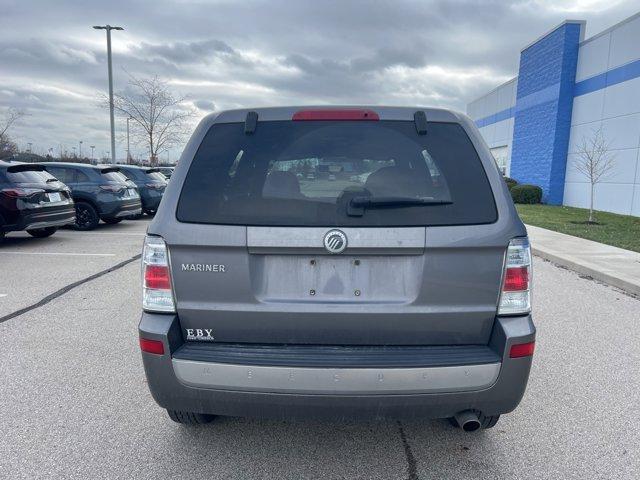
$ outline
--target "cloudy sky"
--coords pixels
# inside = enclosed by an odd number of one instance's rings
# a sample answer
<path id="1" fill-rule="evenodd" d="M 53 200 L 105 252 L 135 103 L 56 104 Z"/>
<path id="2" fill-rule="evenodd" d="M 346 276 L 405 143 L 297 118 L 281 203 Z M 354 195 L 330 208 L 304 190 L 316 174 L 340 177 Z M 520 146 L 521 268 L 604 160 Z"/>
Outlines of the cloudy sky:
<path id="1" fill-rule="evenodd" d="M 310 104 L 378 104 L 443 106 L 464 110 L 467 102 L 516 75 L 520 48 L 565 19 L 587 19 L 587 38 L 639 11 L 637 0 L 405 1 L 242 0 L 112 1 L 60 1 L 0 0 L 0 110 L 10 107 L 25 109 L 29 114 L 11 133 L 22 149 L 31 141 L 35 152 L 77 146 L 79 140 L 96 147 L 96 157 L 109 150 L 109 118 L 97 99 L 107 88 L 105 32 L 91 29 L 94 24 L 122 25 L 126 30 L 113 33 L 115 90 L 125 89 L 128 75 L 157 75 L 168 81 L 175 94 L 188 97 L 184 107 L 196 109 L 197 119 L 214 110 L 250 106 Z M 124 120 L 117 119 L 119 159 L 125 157 Z M 176 147 L 168 156 L 174 161 L 181 151 Z M 144 147 L 132 147 L 132 152 L 144 155 Z"/>

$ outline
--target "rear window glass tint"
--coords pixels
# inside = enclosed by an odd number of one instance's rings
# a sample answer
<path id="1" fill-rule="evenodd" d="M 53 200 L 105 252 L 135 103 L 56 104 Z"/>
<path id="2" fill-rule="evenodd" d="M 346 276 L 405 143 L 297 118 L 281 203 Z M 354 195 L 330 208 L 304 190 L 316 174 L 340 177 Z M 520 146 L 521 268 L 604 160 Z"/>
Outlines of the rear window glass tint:
<path id="1" fill-rule="evenodd" d="M 492 223 L 497 217 L 493 195 L 478 155 L 462 126 L 451 123 L 429 123 L 428 135 L 417 135 L 414 122 L 398 121 L 363 122 L 280 121 L 259 123 L 253 135 L 244 134 L 244 123 L 215 124 L 206 135 L 190 167 L 178 202 L 177 217 L 179 221 L 196 223 L 277 226 L 397 226 L 454 225 Z M 449 202 L 445 205 L 369 208 L 360 216 L 347 215 L 348 205 L 353 197 L 376 199 L 394 197 Z"/>
<path id="2" fill-rule="evenodd" d="M 71 169 L 56 167 L 52 167 L 48 166 L 47 169 L 49 173 L 59 180 L 64 183 L 75 183 L 75 170 Z"/>
<path id="3" fill-rule="evenodd" d="M 148 172 L 146 173 L 147 179 L 149 179 L 156 182 L 166 182 L 166 177 L 161 172 L 155 171 L 153 172 Z"/>
<path id="4" fill-rule="evenodd" d="M 109 171 L 111 172 L 101 173 L 101 175 L 105 180 L 113 182 L 124 183 L 128 180 L 126 176 L 122 173 L 117 171 Z"/>
<path id="5" fill-rule="evenodd" d="M 53 178 L 51 175 L 44 171 L 32 170 L 26 170 L 28 171 L 12 172 L 7 171 L 6 175 L 9 182 L 14 183 L 46 183 L 47 179 Z"/>

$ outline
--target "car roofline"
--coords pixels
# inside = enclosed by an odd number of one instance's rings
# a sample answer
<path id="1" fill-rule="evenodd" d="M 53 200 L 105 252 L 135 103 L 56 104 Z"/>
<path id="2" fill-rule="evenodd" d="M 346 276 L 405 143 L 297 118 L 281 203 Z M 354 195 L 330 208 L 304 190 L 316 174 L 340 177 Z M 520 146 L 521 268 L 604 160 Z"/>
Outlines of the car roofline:
<path id="1" fill-rule="evenodd" d="M 378 114 L 380 120 L 413 121 L 415 111 L 424 111 L 428 121 L 445 122 L 451 122 L 458 123 L 465 114 L 453 110 L 441 108 L 362 105 L 325 105 L 319 106 L 303 105 L 301 106 L 267 107 L 255 108 L 247 108 L 226 110 L 210 114 L 203 119 L 203 123 L 210 125 L 218 123 L 228 123 L 245 122 L 248 112 L 256 112 L 258 116 L 258 122 L 265 121 L 284 121 L 291 120 L 294 114 L 302 110 L 371 110 Z"/>
<path id="2" fill-rule="evenodd" d="M 67 162 L 38 162 L 37 164 L 44 167 L 51 166 L 67 167 L 76 168 L 84 168 L 98 170 L 102 168 L 95 165 L 81 163 Z"/>

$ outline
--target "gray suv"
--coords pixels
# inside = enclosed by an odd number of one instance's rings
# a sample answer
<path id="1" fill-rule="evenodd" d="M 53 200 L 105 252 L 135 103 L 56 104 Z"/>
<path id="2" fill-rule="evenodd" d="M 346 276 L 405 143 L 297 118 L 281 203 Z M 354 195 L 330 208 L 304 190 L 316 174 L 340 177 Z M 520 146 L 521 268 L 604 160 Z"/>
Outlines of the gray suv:
<path id="1" fill-rule="evenodd" d="M 496 164 L 473 123 L 466 116 L 446 110 L 385 107 L 308 107 L 226 111 L 204 118 L 188 143 L 146 237 L 143 252 L 143 312 L 139 330 L 143 362 L 152 396 L 174 421 L 187 424 L 207 423 L 216 415 L 272 417 L 448 418 L 466 432 L 494 426 L 501 414 L 514 410 L 524 394 L 532 360 L 535 332 L 531 316 L 531 256 L 527 235 Z"/>

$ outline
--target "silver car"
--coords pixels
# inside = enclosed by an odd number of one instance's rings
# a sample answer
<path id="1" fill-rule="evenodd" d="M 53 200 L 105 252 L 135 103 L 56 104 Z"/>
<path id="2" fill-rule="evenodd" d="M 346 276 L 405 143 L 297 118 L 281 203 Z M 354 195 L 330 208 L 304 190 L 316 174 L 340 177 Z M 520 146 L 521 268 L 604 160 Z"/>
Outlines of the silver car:
<path id="1" fill-rule="evenodd" d="M 500 415 L 514 410 L 525 392 L 533 354 L 535 331 L 531 316 L 531 256 L 526 232 L 495 163 L 474 124 L 463 114 L 441 109 L 382 107 L 300 107 L 226 111 L 203 118 L 185 149 L 145 240 L 143 254 L 143 311 L 139 329 L 142 356 L 151 394 L 174 421 L 187 424 L 207 423 L 217 415 L 287 418 L 449 418 L 466 432 L 494 426 Z"/>

